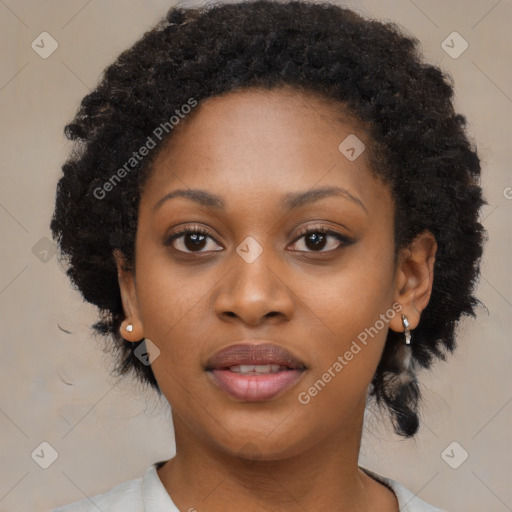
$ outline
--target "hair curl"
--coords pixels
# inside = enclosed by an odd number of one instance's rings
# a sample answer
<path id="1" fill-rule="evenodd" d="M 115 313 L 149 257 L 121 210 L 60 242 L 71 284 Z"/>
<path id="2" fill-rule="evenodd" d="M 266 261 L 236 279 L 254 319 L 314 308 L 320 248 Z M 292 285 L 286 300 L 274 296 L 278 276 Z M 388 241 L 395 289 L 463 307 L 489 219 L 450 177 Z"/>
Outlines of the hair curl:
<path id="1" fill-rule="evenodd" d="M 416 40 L 395 25 L 363 18 L 352 11 L 333 4 L 298 1 L 255 0 L 190 8 L 172 7 L 164 18 L 106 68 L 97 87 L 83 98 L 74 119 L 64 127 L 65 137 L 75 142 L 58 184 L 51 231 L 60 248 L 60 259 L 66 259 L 68 276 L 87 301 L 97 306 L 100 320 L 91 327 L 112 342 L 111 350 L 117 352 L 115 372 L 119 375 L 132 371 L 136 377 L 162 394 L 151 368 L 133 355 L 138 345 L 123 339 L 118 330 L 124 317 L 113 250 L 118 248 L 125 256 L 128 268 L 134 268 L 134 246 L 140 196 L 154 159 L 166 142 L 166 138 L 100 201 L 94 193 L 143 145 L 152 131 L 192 97 L 198 100 L 251 86 L 269 88 L 287 84 L 332 100 L 365 124 L 373 147 L 373 172 L 390 186 L 395 204 L 395 255 L 421 232 L 429 229 L 438 242 L 431 298 L 413 335 L 412 363 L 428 369 L 434 358 L 446 359 L 444 351 L 453 352 L 456 346 L 455 329 L 462 315 L 476 316 L 475 308 L 480 302 L 474 295 L 486 232 L 478 221 L 479 208 L 485 203 L 479 183 L 480 165 L 477 153 L 465 132 L 466 118 L 454 112 L 452 80 L 437 67 L 424 62 Z M 421 396 L 416 380 L 396 389 L 389 389 L 390 376 L 401 374 L 395 358 L 402 342 L 400 333 L 389 330 L 383 354 L 372 382 L 370 395 L 388 408 L 396 433 L 411 438 L 418 429 L 418 406 Z"/>

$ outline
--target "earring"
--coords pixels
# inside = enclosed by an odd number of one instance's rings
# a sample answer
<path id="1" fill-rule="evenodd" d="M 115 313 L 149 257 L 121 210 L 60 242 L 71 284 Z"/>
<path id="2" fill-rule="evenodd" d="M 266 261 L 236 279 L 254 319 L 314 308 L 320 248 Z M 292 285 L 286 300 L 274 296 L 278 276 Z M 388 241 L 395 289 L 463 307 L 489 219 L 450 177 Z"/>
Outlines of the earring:
<path id="1" fill-rule="evenodd" d="M 411 343 L 411 334 L 409 328 L 410 324 L 406 316 L 407 315 L 402 314 L 402 321 L 404 328 L 405 345 L 410 345 Z"/>
<path id="2" fill-rule="evenodd" d="M 133 324 L 129 323 L 131 324 L 128 324 L 125 328 L 126 331 L 131 332 L 133 331 Z"/>

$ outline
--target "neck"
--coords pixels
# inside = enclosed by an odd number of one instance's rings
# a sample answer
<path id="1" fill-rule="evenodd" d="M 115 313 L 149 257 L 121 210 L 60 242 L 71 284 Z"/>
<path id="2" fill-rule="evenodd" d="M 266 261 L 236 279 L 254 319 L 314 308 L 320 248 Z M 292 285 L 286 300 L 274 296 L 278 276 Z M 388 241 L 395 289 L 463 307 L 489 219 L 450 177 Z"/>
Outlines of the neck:
<path id="1" fill-rule="evenodd" d="M 362 427 L 362 413 L 358 422 L 336 432 L 319 443 L 315 441 L 309 449 L 272 461 L 269 457 L 250 460 L 202 442 L 195 437 L 178 417 L 173 417 L 176 441 L 176 455 L 158 470 L 158 475 L 179 510 L 192 510 L 214 512 L 218 511 L 243 510 L 248 512 L 266 510 L 284 512 L 302 510 L 353 512 L 370 510 L 377 484 L 358 468 L 358 461 Z"/>

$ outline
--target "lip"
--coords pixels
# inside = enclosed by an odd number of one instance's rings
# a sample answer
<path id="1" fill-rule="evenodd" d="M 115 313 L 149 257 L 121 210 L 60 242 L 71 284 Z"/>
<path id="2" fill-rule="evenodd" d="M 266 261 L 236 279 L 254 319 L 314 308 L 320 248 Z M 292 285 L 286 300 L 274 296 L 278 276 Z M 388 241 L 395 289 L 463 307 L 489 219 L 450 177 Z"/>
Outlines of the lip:
<path id="1" fill-rule="evenodd" d="M 273 343 L 265 342 L 255 343 L 251 341 L 231 345 L 215 353 L 208 361 L 205 369 L 215 385 L 236 399 L 244 401 L 259 401 L 266 400 L 280 396 L 296 384 L 306 369 L 305 364 L 287 350 L 280 346 Z M 247 374 L 231 371 L 230 368 L 239 365 L 277 365 L 281 367 L 276 373 Z"/>
<path id="2" fill-rule="evenodd" d="M 206 370 L 226 368 L 237 365 L 258 365 L 277 364 L 281 366 L 286 366 L 292 369 L 301 369 L 305 368 L 304 363 L 297 358 L 290 352 L 284 348 L 273 343 L 265 342 L 256 343 L 247 341 L 231 345 L 215 353 L 208 361 L 206 365 Z"/>

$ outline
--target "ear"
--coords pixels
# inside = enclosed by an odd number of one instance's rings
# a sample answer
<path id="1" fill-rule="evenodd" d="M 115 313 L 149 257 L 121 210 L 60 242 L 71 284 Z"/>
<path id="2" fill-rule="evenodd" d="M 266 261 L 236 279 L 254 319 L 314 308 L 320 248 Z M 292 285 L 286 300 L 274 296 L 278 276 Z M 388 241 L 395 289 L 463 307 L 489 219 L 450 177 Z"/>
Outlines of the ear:
<path id="1" fill-rule="evenodd" d="M 142 325 L 139 314 L 135 283 L 134 272 L 131 270 L 127 270 L 124 256 L 120 250 L 114 249 L 113 254 L 117 268 L 119 284 L 125 318 L 120 327 L 120 333 L 123 338 L 129 341 L 137 342 L 144 338 Z M 133 326 L 131 331 L 125 330 L 130 324 Z"/>
<path id="2" fill-rule="evenodd" d="M 390 322 L 390 328 L 397 332 L 404 332 L 402 321 L 401 314 L 406 314 L 411 330 L 417 327 L 422 311 L 427 307 L 431 294 L 434 275 L 434 267 L 437 244 L 434 236 L 429 230 L 425 230 L 414 239 L 409 246 L 401 251 L 398 258 L 395 280 L 395 301 L 401 304 L 403 308 L 400 315 L 395 315 Z"/>

